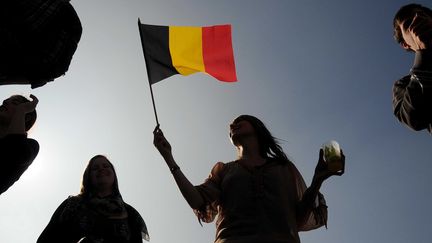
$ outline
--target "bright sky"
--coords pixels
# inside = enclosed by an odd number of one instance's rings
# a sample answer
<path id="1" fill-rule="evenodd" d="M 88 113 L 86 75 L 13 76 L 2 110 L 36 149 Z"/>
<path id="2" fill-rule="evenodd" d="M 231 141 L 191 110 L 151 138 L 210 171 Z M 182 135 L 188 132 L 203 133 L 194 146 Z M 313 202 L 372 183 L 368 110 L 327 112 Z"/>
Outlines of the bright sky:
<path id="1" fill-rule="evenodd" d="M 301 0 L 221 0 L 217 1 L 189 0 L 133 0 L 125 1 L 103 0 L 81 1 L 74 0 L 73 4 L 82 21 L 83 35 L 68 74 L 34 91 L 26 86 L 0 86 L 0 98 L 4 99 L 13 94 L 35 94 L 39 99 L 37 123 L 29 135 L 40 143 L 40 154 L 18 182 L 0 197 L 0 243 L 34 243 L 59 204 L 70 195 L 78 194 L 83 170 L 89 159 L 96 154 L 106 154 L 116 166 L 123 199 L 136 208 L 146 220 L 152 243 L 214 242 L 215 224 L 200 225 L 180 193 L 166 165 L 152 144 L 152 131 L 155 125 L 145 66 L 137 26 L 137 17 L 144 23 L 162 25 L 191 25 L 198 26 L 231 23 L 233 28 L 233 42 L 239 82 L 232 84 L 222 83 L 204 74 L 195 74 L 189 77 L 173 76 L 153 86 L 161 127 L 173 146 L 173 153 L 182 170 L 194 184 L 202 183 L 216 161 L 235 160 L 235 151 L 228 138 L 228 123 L 240 114 L 252 114 L 263 120 L 274 135 L 284 141 L 282 146 L 301 172 L 308 185 L 311 180 L 321 144 L 330 139 L 338 140 L 347 156 L 345 176 L 330 178 L 321 188 L 329 206 L 329 227 L 301 234 L 302 243 L 329 242 L 339 243 L 430 242 L 432 211 L 430 206 L 432 199 L 431 178 L 432 138 L 427 132 L 413 132 L 397 122 L 392 113 L 391 92 L 393 82 L 408 73 L 413 60 L 412 54 L 403 51 L 392 39 L 392 19 L 398 8 L 409 2 L 398 0 L 341 0 L 335 1 Z M 432 8 L 429 0 L 417 1 Z"/>

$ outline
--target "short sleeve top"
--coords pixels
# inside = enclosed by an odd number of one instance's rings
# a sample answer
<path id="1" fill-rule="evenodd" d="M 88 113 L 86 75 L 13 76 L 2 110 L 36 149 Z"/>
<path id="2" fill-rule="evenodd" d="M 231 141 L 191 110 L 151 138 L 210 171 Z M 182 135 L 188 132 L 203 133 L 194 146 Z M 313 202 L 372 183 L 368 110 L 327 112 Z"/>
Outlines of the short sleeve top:
<path id="1" fill-rule="evenodd" d="M 326 208 L 324 199 L 321 194 L 318 205 L 312 210 L 309 219 L 300 223 L 298 219 L 298 206 L 306 189 L 305 182 L 295 166 L 290 161 L 282 162 L 271 160 L 261 166 L 250 168 L 244 166 L 237 161 L 226 163 L 218 162 L 213 168 L 209 176 L 204 183 L 196 187 L 204 199 L 205 205 L 195 212 L 199 219 L 205 222 L 212 222 L 217 215 L 216 228 L 216 242 L 239 242 L 295 242 L 299 242 L 298 231 L 310 230 L 324 225 L 326 220 Z M 315 216 L 324 216 L 320 218 Z"/>

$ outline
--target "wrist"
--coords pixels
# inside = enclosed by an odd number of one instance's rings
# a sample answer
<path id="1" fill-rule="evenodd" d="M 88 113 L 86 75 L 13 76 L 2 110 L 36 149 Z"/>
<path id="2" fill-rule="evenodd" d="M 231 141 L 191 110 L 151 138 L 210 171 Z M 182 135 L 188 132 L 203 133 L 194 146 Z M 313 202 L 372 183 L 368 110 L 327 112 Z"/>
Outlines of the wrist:
<path id="1" fill-rule="evenodd" d="M 323 180 L 318 178 L 315 175 L 312 180 L 311 186 L 312 188 L 316 188 L 318 191 L 323 183 Z"/>
<path id="2" fill-rule="evenodd" d="M 175 172 L 180 170 L 180 167 L 177 165 L 172 165 L 174 166 L 169 166 L 169 169 L 172 174 L 175 173 Z"/>

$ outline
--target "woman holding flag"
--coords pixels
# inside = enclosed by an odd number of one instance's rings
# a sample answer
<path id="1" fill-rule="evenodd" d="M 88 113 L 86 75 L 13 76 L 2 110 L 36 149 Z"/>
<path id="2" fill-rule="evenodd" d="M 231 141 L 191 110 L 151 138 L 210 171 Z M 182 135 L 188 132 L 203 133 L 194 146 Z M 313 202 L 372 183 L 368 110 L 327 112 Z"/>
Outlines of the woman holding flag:
<path id="1" fill-rule="evenodd" d="M 195 186 L 184 175 L 175 161 L 171 151 L 171 146 L 157 125 L 154 131 L 154 144 L 165 160 L 182 194 L 197 216 L 200 221 L 212 222 L 217 214 L 216 229 L 216 243 L 242 243 L 283 242 L 300 243 L 298 232 L 310 230 L 326 225 L 327 219 L 327 207 L 323 196 L 319 191 L 322 184 L 328 177 L 338 174 L 329 171 L 323 159 L 323 151 L 320 150 L 318 162 L 311 185 L 307 188 L 301 175 L 295 166 L 288 158 L 264 124 L 258 118 L 248 115 L 243 115 L 236 118 L 229 126 L 230 138 L 238 153 L 238 158 L 234 161 L 226 163 L 220 162 L 216 163 L 207 179 L 202 184 Z M 345 158 L 342 153 L 341 159 L 344 164 Z"/>

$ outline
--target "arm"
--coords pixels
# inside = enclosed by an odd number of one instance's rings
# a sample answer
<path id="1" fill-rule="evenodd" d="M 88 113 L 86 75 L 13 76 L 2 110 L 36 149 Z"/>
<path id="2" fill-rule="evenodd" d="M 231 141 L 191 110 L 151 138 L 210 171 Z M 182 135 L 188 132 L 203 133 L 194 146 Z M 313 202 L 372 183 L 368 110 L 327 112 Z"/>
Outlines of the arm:
<path id="1" fill-rule="evenodd" d="M 416 52 L 415 62 L 411 70 L 411 74 L 395 82 L 393 89 L 393 104 L 394 114 L 398 119 L 400 121 L 409 127 L 417 131 L 427 128 L 432 121 L 431 107 L 432 105 L 432 49 L 427 50 L 420 50 Z"/>
<path id="2" fill-rule="evenodd" d="M 39 150 L 39 145 L 36 140 L 28 139 L 25 134 L 10 134 L 5 137 L 0 139 L 0 154 L 1 158 L 0 181 L 0 194 L 7 190 L 11 186 L 15 183 L 30 165 L 33 161 L 37 155 Z"/>
<path id="3" fill-rule="evenodd" d="M 158 150 L 161 154 L 165 161 L 167 165 L 170 169 L 177 185 L 179 188 L 183 196 L 190 206 L 190 207 L 194 209 L 198 209 L 202 207 L 204 203 L 204 200 L 201 195 L 195 187 L 191 183 L 182 172 L 172 156 L 171 146 L 164 136 L 161 130 L 157 126 L 154 131 L 154 142 L 153 140 L 154 145 Z"/>
<path id="4" fill-rule="evenodd" d="M 308 230 L 313 229 L 326 224 L 327 218 L 327 208 L 323 195 L 319 191 L 324 181 L 330 177 L 334 175 L 342 175 L 338 172 L 332 172 L 327 169 L 327 164 L 324 160 L 323 152 L 322 148 L 319 153 L 319 158 L 312 181 L 310 187 L 305 190 L 302 196 L 297 209 L 298 214 L 297 219 L 300 230 Z M 341 158 L 343 165 L 345 162 L 345 156 L 341 150 Z M 311 224 L 311 215 L 314 221 Z"/>

